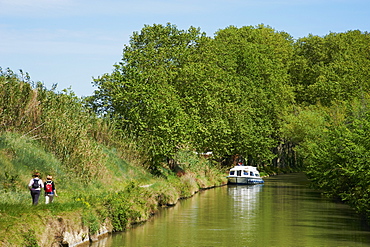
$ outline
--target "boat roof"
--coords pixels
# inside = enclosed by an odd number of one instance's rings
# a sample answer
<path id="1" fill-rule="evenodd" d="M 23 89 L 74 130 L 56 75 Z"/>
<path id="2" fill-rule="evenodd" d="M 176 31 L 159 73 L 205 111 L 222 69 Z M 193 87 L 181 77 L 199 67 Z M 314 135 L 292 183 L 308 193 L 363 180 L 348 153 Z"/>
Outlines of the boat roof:
<path id="1" fill-rule="evenodd" d="M 253 166 L 235 166 L 229 170 L 251 170 L 256 171 L 258 172 L 257 168 Z"/>

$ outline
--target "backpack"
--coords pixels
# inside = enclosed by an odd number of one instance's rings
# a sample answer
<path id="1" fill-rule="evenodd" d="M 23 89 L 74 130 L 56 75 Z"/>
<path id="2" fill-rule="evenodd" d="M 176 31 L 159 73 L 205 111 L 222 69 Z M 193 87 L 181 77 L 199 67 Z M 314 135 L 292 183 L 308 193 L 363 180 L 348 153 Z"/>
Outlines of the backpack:
<path id="1" fill-rule="evenodd" d="M 39 181 L 39 179 L 33 179 L 32 189 L 33 187 L 35 189 L 40 188 Z"/>
<path id="2" fill-rule="evenodd" d="M 51 182 L 47 181 L 45 185 L 45 192 L 49 193 L 53 191 L 52 186 L 52 182 L 50 181 Z"/>

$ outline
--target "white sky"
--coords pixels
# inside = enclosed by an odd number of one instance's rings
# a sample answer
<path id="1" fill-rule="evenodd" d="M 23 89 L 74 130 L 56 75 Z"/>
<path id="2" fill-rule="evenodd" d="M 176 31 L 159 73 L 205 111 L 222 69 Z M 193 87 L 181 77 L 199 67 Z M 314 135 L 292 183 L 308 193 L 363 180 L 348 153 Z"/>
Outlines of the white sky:
<path id="1" fill-rule="evenodd" d="M 142 1 L 116 0 L 0 0 L 0 68 L 9 68 L 16 72 L 20 69 L 29 73 L 33 81 L 42 81 L 48 89 L 53 84 L 58 84 L 58 91 L 69 87 L 79 96 L 87 96 L 93 93 L 92 79 L 106 73 L 111 73 L 114 64 L 119 62 L 122 56 L 123 45 L 128 43 L 130 37 L 134 31 L 139 31 L 146 25 L 172 23 L 180 29 L 187 29 L 191 26 L 198 27 L 209 36 L 213 36 L 216 31 L 231 25 L 239 27 L 262 24 L 268 25 L 278 31 L 284 31 L 296 38 L 303 37 L 311 34 L 323 36 L 332 32 L 344 32 L 352 30 L 370 31 L 370 0 L 204 0 L 146 0 Z"/>

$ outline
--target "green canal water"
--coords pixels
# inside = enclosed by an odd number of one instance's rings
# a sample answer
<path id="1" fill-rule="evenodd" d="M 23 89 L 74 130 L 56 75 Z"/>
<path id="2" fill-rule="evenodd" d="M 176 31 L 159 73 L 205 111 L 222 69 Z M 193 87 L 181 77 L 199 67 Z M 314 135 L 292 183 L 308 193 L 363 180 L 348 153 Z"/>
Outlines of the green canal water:
<path id="1" fill-rule="evenodd" d="M 164 209 L 147 222 L 123 233 L 116 233 L 91 246 L 97 247 L 104 246 L 116 247 L 121 246 L 235 246 L 305 246 L 309 247 L 316 246 L 370 246 L 370 229 L 353 210 L 343 204 L 334 202 L 322 196 L 316 191 L 309 188 L 307 180 L 303 174 L 289 174 L 266 178 L 264 185 L 245 186 L 224 186 L 200 192 L 190 199 L 182 200 L 174 207 Z"/>

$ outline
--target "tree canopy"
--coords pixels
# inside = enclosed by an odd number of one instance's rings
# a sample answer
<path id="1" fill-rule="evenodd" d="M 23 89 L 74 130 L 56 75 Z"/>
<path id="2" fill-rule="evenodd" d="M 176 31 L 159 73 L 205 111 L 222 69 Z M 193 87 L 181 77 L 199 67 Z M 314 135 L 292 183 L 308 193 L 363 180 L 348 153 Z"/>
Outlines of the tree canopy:
<path id="1" fill-rule="evenodd" d="M 276 144 L 279 126 L 277 119 L 293 101 L 293 90 L 289 83 L 288 66 L 292 56 L 292 38 L 287 34 L 262 25 L 238 28 L 231 26 L 217 32 L 214 38 L 208 37 L 197 28 L 191 27 L 187 30 L 178 30 L 175 25 L 160 25 L 146 26 L 139 32 L 134 33 L 130 40 L 130 44 L 124 47 L 122 62 L 116 65 L 112 74 L 106 74 L 94 81 L 99 89 L 94 97 L 93 105 L 100 111 L 120 119 L 122 128 L 129 130 L 136 136 L 146 141 L 154 158 L 172 157 L 176 150 L 186 147 L 198 152 L 212 151 L 217 156 L 239 154 L 252 157 L 256 161 L 264 163 L 272 158 L 271 150 Z"/>

